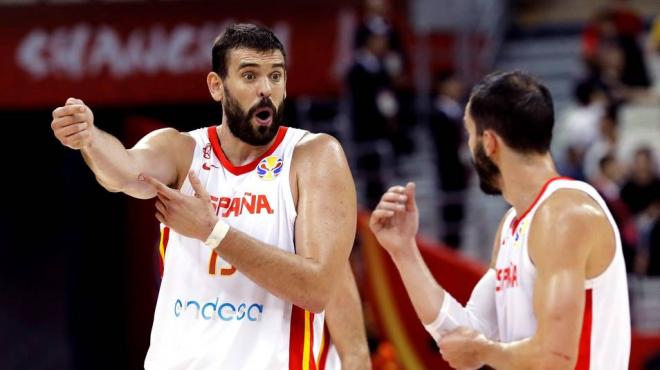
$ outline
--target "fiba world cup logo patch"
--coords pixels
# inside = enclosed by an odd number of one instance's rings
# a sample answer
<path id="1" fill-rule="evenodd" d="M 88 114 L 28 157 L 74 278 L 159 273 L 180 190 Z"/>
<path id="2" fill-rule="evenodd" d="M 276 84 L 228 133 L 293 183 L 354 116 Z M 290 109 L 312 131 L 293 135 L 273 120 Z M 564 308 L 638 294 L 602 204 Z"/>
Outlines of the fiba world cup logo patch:
<path id="1" fill-rule="evenodd" d="M 276 156 L 270 156 L 265 158 L 258 164 L 257 169 L 257 173 L 260 178 L 264 180 L 274 180 L 278 176 L 281 171 L 283 166 L 283 162 L 281 158 Z"/>

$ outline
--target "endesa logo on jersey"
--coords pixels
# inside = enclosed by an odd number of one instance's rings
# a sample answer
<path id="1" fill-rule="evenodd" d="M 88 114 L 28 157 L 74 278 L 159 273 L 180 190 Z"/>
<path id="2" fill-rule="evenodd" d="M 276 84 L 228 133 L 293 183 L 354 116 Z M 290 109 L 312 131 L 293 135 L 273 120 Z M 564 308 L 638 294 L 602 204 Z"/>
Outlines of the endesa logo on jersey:
<path id="1" fill-rule="evenodd" d="M 261 320 L 264 308 L 262 304 L 256 303 L 238 303 L 222 302 L 217 298 L 213 301 L 201 302 L 194 300 L 187 300 L 177 299 L 174 304 L 174 313 L 175 317 L 188 317 L 196 319 L 211 320 L 234 321 L 248 321 L 257 322 Z"/>
<path id="2" fill-rule="evenodd" d="M 258 165 L 256 169 L 258 175 L 261 179 L 266 180 L 274 180 L 280 173 L 283 167 L 283 161 L 280 157 L 274 156 L 270 156 L 263 159 Z"/>

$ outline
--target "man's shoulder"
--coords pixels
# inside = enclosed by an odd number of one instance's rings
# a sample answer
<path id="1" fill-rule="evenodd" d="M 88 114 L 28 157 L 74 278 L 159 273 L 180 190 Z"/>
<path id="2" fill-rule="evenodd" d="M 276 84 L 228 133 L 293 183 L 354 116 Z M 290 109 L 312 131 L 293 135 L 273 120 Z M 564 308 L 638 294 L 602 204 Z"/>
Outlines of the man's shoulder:
<path id="1" fill-rule="evenodd" d="M 337 139 L 330 135 L 322 133 L 308 133 L 296 143 L 293 154 L 292 164 L 298 173 L 317 173 L 320 171 L 330 173 L 335 169 L 343 166 L 347 166 L 347 161 L 344 152 L 340 143 Z"/>
<path id="2" fill-rule="evenodd" d="M 329 134 L 321 133 L 307 133 L 295 144 L 295 156 L 299 158 L 302 156 L 314 156 L 323 154 L 329 152 L 334 152 L 338 151 L 343 152 L 341 145 L 338 140 Z"/>
<path id="3" fill-rule="evenodd" d="M 544 225 L 548 232 L 553 231 L 555 234 L 561 231 L 578 234 L 588 234 L 600 227 L 609 227 L 609 221 L 606 211 L 593 196 L 582 190 L 570 188 L 565 188 L 554 191 L 544 202 L 540 204 L 535 216 L 534 221 L 535 226 Z"/>

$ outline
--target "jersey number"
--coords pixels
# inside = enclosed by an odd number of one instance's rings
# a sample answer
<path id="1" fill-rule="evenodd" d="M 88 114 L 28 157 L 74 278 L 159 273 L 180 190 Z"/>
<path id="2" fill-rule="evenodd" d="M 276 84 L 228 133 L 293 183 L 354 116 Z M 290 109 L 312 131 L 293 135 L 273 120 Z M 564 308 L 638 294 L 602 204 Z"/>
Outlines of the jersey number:
<path id="1" fill-rule="evenodd" d="M 218 275 L 217 271 L 218 263 L 218 256 L 216 252 L 212 251 L 210 256 L 209 265 L 209 271 L 208 269 L 210 275 Z M 219 276 L 230 276 L 236 272 L 236 268 L 228 264 L 224 266 L 219 266 Z"/>

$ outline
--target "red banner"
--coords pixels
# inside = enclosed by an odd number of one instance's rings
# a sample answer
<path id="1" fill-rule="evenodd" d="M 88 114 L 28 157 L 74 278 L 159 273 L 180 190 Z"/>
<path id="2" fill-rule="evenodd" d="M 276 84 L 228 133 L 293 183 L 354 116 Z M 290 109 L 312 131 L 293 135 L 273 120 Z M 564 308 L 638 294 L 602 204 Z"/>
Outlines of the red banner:
<path id="1" fill-rule="evenodd" d="M 355 9 L 358 1 L 347 0 L 313 3 L 297 0 L 287 2 L 255 1 L 243 4 L 205 1 L 122 3 L 93 3 L 81 5 L 51 5 L 16 7 L 0 7 L 0 62 L 0 108 L 19 108 L 51 106 L 62 103 L 70 96 L 80 97 L 90 104 L 131 104 L 210 101 L 205 80 L 210 68 L 210 54 L 213 41 L 226 25 L 238 22 L 256 22 L 271 28 L 285 45 L 288 55 L 288 94 L 328 95 L 337 93 L 343 72 L 350 63 L 354 29 L 358 20 Z"/>

